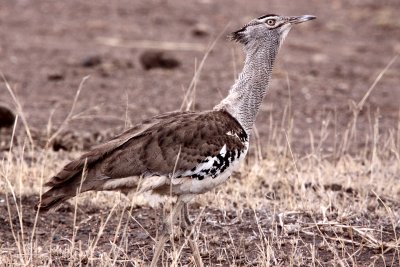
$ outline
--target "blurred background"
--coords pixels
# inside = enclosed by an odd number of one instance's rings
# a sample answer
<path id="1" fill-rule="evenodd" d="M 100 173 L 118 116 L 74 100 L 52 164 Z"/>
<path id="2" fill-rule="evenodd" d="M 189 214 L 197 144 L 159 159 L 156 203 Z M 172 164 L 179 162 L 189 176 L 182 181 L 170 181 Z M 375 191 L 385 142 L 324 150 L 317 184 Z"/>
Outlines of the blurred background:
<path id="1" fill-rule="evenodd" d="M 359 103 L 379 74 L 400 51 L 400 0 L 375 1 L 371 0 L 294 1 L 272 0 L 268 1 L 210 0 L 184 1 L 171 0 L 127 1 L 80 1 L 76 0 L 56 1 L 1 0 L 0 5 L 0 69 L 19 100 L 29 125 L 39 135 L 45 135 L 50 121 L 51 128 L 57 128 L 68 114 L 82 79 L 88 75 L 76 104 L 73 119 L 65 129 L 75 136 L 102 136 L 153 115 L 179 109 L 189 86 L 210 44 L 216 39 L 216 44 L 208 55 L 195 86 L 194 110 L 209 110 L 225 96 L 242 67 L 244 56 L 239 45 L 229 41 L 226 36 L 253 18 L 267 14 L 296 15 L 311 14 L 317 16 L 317 20 L 297 26 L 292 30 L 280 52 L 269 91 L 257 120 L 257 129 L 263 144 L 273 144 L 282 129 L 288 131 L 294 153 L 309 153 L 317 143 L 321 149 L 333 152 L 354 120 L 355 104 Z M 358 131 L 367 134 L 353 140 L 353 149 L 368 145 L 373 135 L 374 126 L 379 118 L 378 128 L 383 132 L 399 128 L 400 100 L 400 61 L 398 58 L 384 74 L 367 99 L 354 124 Z M 15 105 L 3 81 L 0 83 L 0 105 L 8 107 L 15 111 Z"/>

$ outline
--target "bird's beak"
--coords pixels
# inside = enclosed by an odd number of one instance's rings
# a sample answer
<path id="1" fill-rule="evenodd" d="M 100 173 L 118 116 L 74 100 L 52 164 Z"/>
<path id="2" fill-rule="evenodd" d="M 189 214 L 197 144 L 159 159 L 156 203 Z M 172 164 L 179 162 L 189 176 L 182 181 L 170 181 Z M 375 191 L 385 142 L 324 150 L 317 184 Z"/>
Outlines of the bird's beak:
<path id="1" fill-rule="evenodd" d="M 288 22 L 292 24 L 296 24 L 304 22 L 311 20 L 316 19 L 316 16 L 310 15 L 302 15 L 304 16 L 299 16 L 289 17 L 289 18 Z"/>

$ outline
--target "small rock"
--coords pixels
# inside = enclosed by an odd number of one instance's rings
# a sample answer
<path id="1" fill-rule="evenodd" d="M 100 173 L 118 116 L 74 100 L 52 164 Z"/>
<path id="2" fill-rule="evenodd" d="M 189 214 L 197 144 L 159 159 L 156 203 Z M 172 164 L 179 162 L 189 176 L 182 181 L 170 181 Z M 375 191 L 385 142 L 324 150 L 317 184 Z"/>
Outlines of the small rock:
<path id="1" fill-rule="evenodd" d="M 47 76 L 48 80 L 51 81 L 57 81 L 64 80 L 65 77 L 63 76 L 65 75 L 59 72 L 51 72 L 53 73 L 49 73 Z"/>
<path id="2" fill-rule="evenodd" d="M 155 68 L 159 68 L 172 69 L 177 67 L 181 64 L 180 63 L 176 58 L 172 57 L 172 56 L 160 51 L 146 51 L 142 53 L 140 57 L 140 61 L 145 70 L 149 70 Z"/>
<path id="3" fill-rule="evenodd" d="M 89 68 L 91 68 L 101 64 L 102 62 L 102 60 L 100 56 L 98 55 L 92 55 L 85 57 L 81 62 L 81 66 Z"/>
<path id="4" fill-rule="evenodd" d="M 337 191 L 341 191 L 342 189 L 342 185 L 334 183 L 331 184 L 325 185 L 324 184 L 324 189 L 326 190 Z"/>
<path id="5" fill-rule="evenodd" d="M 0 128 L 9 128 L 13 126 L 14 124 L 15 118 L 15 114 L 9 108 L 4 105 L 3 106 L 0 102 Z"/>
<path id="6" fill-rule="evenodd" d="M 193 35 L 197 37 L 203 37 L 208 36 L 210 31 L 208 26 L 204 24 L 199 24 L 201 23 L 197 24 L 196 24 L 192 30 L 192 35 Z"/>

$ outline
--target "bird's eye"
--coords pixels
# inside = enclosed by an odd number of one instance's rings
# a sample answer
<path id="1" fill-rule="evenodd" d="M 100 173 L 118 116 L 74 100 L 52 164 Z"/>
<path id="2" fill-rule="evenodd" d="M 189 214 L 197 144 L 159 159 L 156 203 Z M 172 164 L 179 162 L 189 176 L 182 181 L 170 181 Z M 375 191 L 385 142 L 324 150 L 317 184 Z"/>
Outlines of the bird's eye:
<path id="1" fill-rule="evenodd" d="M 274 19 L 268 19 L 267 21 L 266 19 L 266 24 L 270 26 L 274 26 L 276 22 Z"/>

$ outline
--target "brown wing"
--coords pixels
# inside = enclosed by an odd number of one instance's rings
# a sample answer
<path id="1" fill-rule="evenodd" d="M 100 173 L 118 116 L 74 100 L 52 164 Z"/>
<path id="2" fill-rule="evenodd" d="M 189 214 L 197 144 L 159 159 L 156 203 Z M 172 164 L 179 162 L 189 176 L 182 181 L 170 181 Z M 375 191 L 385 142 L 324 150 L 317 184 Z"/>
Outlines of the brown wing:
<path id="1" fill-rule="evenodd" d="M 49 180 L 45 185 L 50 187 L 58 185 L 78 175 L 80 175 L 86 163 L 87 169 L 108 156 L 110 154 L 121 146 L 128 141 L 140 135 L 145 131 L 155 125 L 165 120 L 186 114 L 190 114 L 193 112 L 183 112 L 177 111 L 160 115 L 144 121 L 140 124 L 134 126 L 121 134 L 116 136 L 109 141 L 103 144 L 97 146 L 88 152 L 84 154 L 78 159 L 73 161 L 68 164 L 58 173 Z"/>
<path id="2" fill-rule="evenodd" d="M 171 176 L 176 165 L 175 173 L 184 173 L 193 169 L 207 157 L 217 156 L 221 149 L 225 144 L 227 150 L 243 151 L 244 147 L 244 141 L 247 140 L 247 135 L 238 122 L 227 113 L 223 111 L 213 111 L 202 113 L 185 113 L 177 115 L 173 117 L 169 117 L 126 142 L 107 156 L 101 163 L 101 173 L 106 176 L 112 178 L 120 178 L 137 175 L 147 176 L 160 175 Z"/>

